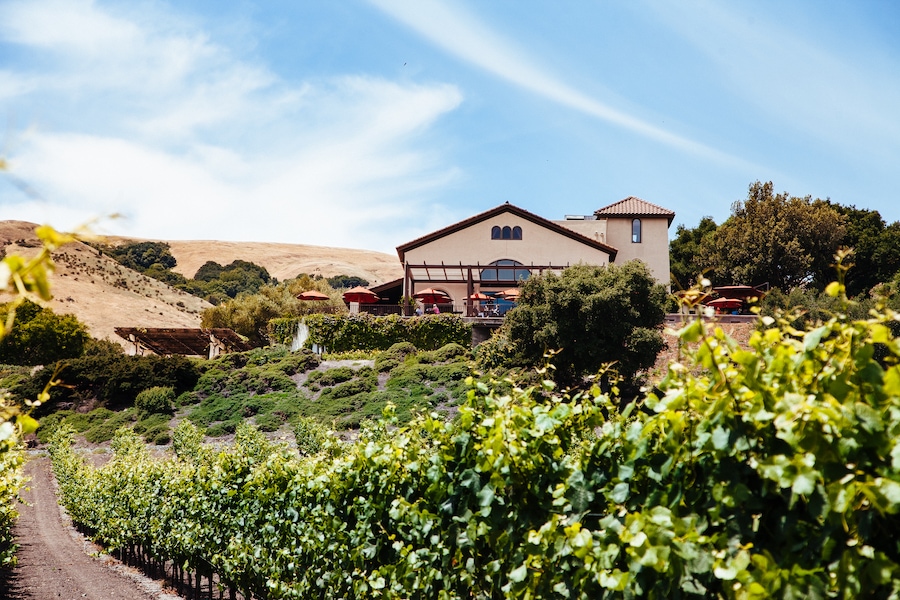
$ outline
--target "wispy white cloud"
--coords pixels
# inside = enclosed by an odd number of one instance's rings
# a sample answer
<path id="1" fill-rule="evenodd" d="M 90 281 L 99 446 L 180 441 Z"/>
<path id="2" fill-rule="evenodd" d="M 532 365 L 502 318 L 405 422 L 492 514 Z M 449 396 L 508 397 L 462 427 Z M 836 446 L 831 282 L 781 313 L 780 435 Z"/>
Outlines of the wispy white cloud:
<path id="1" fill-rule="evenodd" d="M 346 75 L 304 82 L 285 82 L 264 65 L 240 58 L 215 43 L 206 32 L 167 13 L 128 14 L 127 7 L 112 11 L 86 0 L 0 3 L 0 42 L 43 54 L 39 67 L 10 65 L 0 76 L 0 96 L 11 111 L 39 94 L 44 111 L 37 129 L 20 137 L 10 163 L 18 177 L 35 185 L 43 200 L 0 190 L 0 203 L 17 218 L 46 221 L 85 219 L 116 212 L 131 218 L 115 226 L 132 235 L 177 238 L 257 239 L 390 250 L 423 227 L 421 196 L 458 176 L 434 151 L 425 149 L 421 139 L 441 116 L 457 108 L 463 99 L 457 87 L 443 84 L 399 84 L 372 77 Z"/>
<path id="2" fill-rule="evenodd" d="M 845 48 L 845 41 L 836 39 L 807 16 L 802 17 L 803 29 L 795 22 L 773 20 L 770 15 L 754 6 L 697 0 L 687 6 L 655 2 L 650 13 L 663 25 L 675 31 L 702 52 L 712 66 L 718 69 L 716 78 L 730 88 L 736 98 L 762 111 L 767 119 L 774 119 L 785 129 L 800 132 L 821 141 L 855 153 L 874 144 L 882 151 L 891 148 L 894 160 L 900 152 L 900 122 L 897 118 L 897 108 L 900 104 L 900 79 L 890 60 L 879 60 L 877 46 Z M 789 6 L 781 11 L 790 15 Z"/>
<path id="3" fill-rule="evenodd" d="M 432 0 L 370 0 L 372 4 L 393 18 L 409 27 L 431 42 L 460 58 L 515 85 L 560 104 L 682 151 L 689 152 L 721 163 L 744 168 L 756 168 L 748 162 L 700 142 L 656 126 L 640 118 L 616 109 L 568 84 L 546 68 L 542 68 L 527 52 L 465 10 L 461 5 Z"/>

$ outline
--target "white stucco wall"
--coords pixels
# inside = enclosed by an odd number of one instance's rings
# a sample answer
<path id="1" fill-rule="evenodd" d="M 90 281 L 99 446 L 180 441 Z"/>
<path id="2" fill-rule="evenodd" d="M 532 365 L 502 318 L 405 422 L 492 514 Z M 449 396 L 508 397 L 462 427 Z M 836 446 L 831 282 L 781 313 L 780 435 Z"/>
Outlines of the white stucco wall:
<path id="1" fill-rule="evenodd" d="M 642 241 L 638 243 L 632 243 L 632 217 L 607 219 L 607 243 L 616 248 L 618 252 L 615 262 L 621 264 L 633 259 L 638 259 L 647 264 L 654 276 L 659 282 L 668 287 L 670 280 L 670 268 L 668 242 L 668 220 L 664 218 L 641 217 L 642 229 Z"/>
<path id="2" fill-rule="evenodd" d="M 481 265 L 485 267 L 496 260 L 515 260 L 527 267 L 531 265 L 552 266 L 565 266 L 581 263 L 600 265 L 608 265 L 608 253 L 511 213 L 503 213 L 405 252 L 405 261 L 411 265 L 431 264 L 464 265 Z M 458 306 L 464 305 L 467 292 L 466 283 L 434 284 L 416 282 L 417 291 L 432 286 L 449 293 Z M 491 231 L 494 226 L 522 227 L 522 240 L 491 240 Z M 480 291 L 480 287 L 476 284 L 475 291 Z"/>
<path id="3" fill-rule="evenodd" d="M 504 259 L 517 260 L 526 265 L 567 265 L 582 262 L 592 264 L 604 265 L 609 262 L 606 252 L 591 247 L 579 241 L 567 237 L 511 213 L 504 213 L 405 252 L 405 261 L 411 264 L 439 264 L 443 261 L 448 264 L 477 264 L 486 265 L 494 261 Z M 491 230 L 493 226 L 521 226 L 523 233 L 523 240 L 491 240 Z"/>

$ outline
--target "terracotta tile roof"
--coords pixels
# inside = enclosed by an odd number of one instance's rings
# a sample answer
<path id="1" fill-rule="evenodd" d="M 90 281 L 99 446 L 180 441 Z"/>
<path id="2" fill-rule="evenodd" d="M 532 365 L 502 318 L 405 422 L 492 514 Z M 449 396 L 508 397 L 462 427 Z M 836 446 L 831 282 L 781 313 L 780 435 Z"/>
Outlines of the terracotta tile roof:
<path id="1" fill-rule="evenodd" d="M 401 263 L 404 263 L 405 252 L 505 212 L 509 212 L 567 237 L 608 253 L 612 263 L 617 253 L 617 249 L 604 243 L 594 240 L 507 202 L 491 209 L 396 247 Z"/>
<path id="2" fill-rule="evenodd" d="M 599 217 L 606 216 L 636 217 L 641 216 L 652 216 L 666 217 L 670 225 L 675 215 L 673 211 L 633 196 L 630 196 L 624 199 L 597 210 L 594 214 Z"/>

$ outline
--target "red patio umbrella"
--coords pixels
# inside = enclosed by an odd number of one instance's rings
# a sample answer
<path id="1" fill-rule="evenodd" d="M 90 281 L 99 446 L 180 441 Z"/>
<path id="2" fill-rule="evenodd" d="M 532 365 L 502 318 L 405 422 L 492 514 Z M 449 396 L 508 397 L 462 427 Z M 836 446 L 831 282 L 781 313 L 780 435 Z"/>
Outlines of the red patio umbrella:
<path id="1" fill-rule="evenodd" d="M 301 300 L 312 301 L 325 301 L 330 299 L 330 297 L 323 293 L 316 290 L 308 290 L 299 294 L 297 298 Z"/>
<path id="2" fill-rule="evenodd" d="M 475 293 L 474 293 L 467 297 L 468 299 L 476 301 L 482 301 L 490 299 L 491 297 L 479 292 Z"/>
<path id="3" fill-rule="evenodd" d="M 717 298 L 706 303 L 706 305 L 718 309 L 726 309 L 724 310 L 738 309 L 742 308 L 743 304 L 742 300 L 731 298 Z"/>
<path id="4" fill-rule="evenodd" d="M 375 293 L 368 289 L 361 286 L 357 286 L 344 292 L 343 297 L 344 301 L 349 303 L 352 302 L 357 302 L 361 304 L 378 302 L 379 298 Z"/>
<path id="5" fill-rule="evenodd" d="M 439 304 L 451 302 L 450 296 L 445 292 L 432 288 L 428 288 L 412 295 L 413 297 L 425 304 Z"/>

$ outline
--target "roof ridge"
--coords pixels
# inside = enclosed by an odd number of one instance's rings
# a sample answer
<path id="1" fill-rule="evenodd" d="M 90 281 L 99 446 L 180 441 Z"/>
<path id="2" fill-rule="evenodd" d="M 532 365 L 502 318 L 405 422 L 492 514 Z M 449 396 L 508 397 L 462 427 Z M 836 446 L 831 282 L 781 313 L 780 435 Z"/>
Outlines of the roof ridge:
<path id="1" fill-rule="evenodd" d="M 463 220 L 410 241 L 397 247 L 397 251 L 402 263 L 406 251 L 433 240 L 444 236 L 484 220 L 505 211 L 509 211 L 533 222 L 538 223 L 551 230 L 566 236 L 607 252 L 612 258 L 617 253 L 617 249 L 605 243 L 593 239 L 573 230 L 564 227 L 554 222 L 511 203 L 507 201 L 504 203 Z"/>

